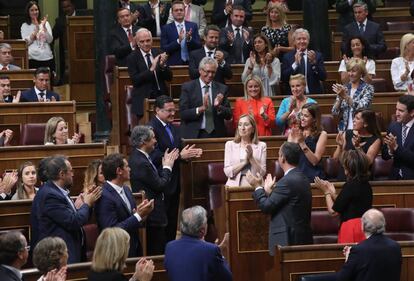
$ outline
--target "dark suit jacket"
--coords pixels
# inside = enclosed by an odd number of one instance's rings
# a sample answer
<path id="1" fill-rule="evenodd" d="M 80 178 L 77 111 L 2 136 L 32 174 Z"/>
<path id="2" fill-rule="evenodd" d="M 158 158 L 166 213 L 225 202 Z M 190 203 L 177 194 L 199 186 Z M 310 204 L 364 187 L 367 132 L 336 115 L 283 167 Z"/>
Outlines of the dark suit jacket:
<path id="1" fill-rule="evenodd" d="M 131 169 L 131 175 L 130 180 L 133 192 L 136 192 L 141 190 L 145 191 L 146 196 L 149 200 L 154 199 L 154 210 L 149 215 L 147 219 L 147 224 L 151 226 L 161 227 L 167 225 L 167 219 L 164 202 L 164 193 L 170 182 L 171 178 L 171 171 L 167 168 L 157 171 L 155 171 L 146 156 L 135 148 L 133 148 L 129 158 L 129 165 Z"/>
<path id="2" fill-rule="evenodd" d="M 14 272 L 7 268 L 2 265 L 0 265 L 0 280 L 5 281 L 21 281 L 21 280 Z M 16 270 L 18 270 L 17 268 Z"/>
<path id="3" fill-rule="evenodd" d="M 66 198 L 53 182 L 47 181 L 36 194 L 38 210 L 36 220 L 38 224 L 37 228 L 39 232 L 38 239 L 39 241 L 45 237 L 54 236 L 60 237 L 66 242 L 69 256 L 68 263 L 72 263 L 81 262 L 82 234 L 82 226 L 88 222 L 91 211 L 87 204 L 83 204 L 76 212 Z"/>
<path id="4" fill-rule="evenodd" d="M 165 81 L 170 81 L 172 78 L 172 72 L 168 66 L 164 69 L 157 65 L 156 72 L 157 78 L 155 77 L 154 73 L 149 70 L 145 62 L 145 59 L 142 55 L 140 49 L 135 49 L 127 58 L 128 71 L 134 87 L 132 93 L 132 112 L 137 115 L 143 116 L 144 100 L 146 98 L 150 98 L 154 99 L 161 95 L 169 95 Z M 160 53 L 159 50 L 153 48 L 151 51 L 154 58 Z M 156 78 L 158 81 L 159 89 L 158 88 Z"/>
<path id="5" fill-rule="evenodd" d="M 232 281 L 232 274 L 229 269 L 227 262 L 224 259 L 220 250 L 217 245 L 199 239 L 191 236 L 183 235 L 181 239 L 175 240 L 168 243 L 166 247 L 164 264 L 170 281 Z"/>
<path id="6" fill-rule="evenodd" d="M 40 101 L 38 99 L 34 88 L 32 88 L 22 93 L 20 100 L 20 102 L 36 102 Z M 55 97 L 56 101 L 60 101 L 60 96 L 56 93 L 55 93 L 48 90 L 46 92 L 46 99 L 47 99 L 51 100 L 52 96 Z"/>
<path id="7" fill-rule="evenodd" d="M 195 79 L 199 78 L 200 74 L 199 73 L 199 64 L 202 59 L 208 55 L 206 53 L 203 46 L 202 48 L 195 50 L 190 53 L 189 64 L 189 71 L 190 77 L 191 79 Z M 231 79 L 232 77 L 232 73 L 231 66 L 229 62 L 227 62 L 228 57 L 228 53 L 224 51 L 222 51 L 224 54 L 225 59 L 225 63 L 223 66 L 219 66 L 215 75 L 214 81 L 216 81 L 224 84 L 225 83 L 225 79 Z"/>
<path id="8" fill-rule="evenodd" d="M 271 215 L 271 220 L 269 228 L 269 249 L 270 255 L 274 256 L 274 249 L 276 245 L 286 246 L 290 245 L 313 244 L 312 231 L 310 225 L 312 202 L 311 187 L 308 179 L 298 168 L 294 168 L 290 172 L 277 182 L 275 187 L 270 195 L 267 197 L 263 188 L 258 189 L 254 191 L 253 196 L 260 210 Z"/>
<path id="9" fill-rule="evenodd" d="M 345 281 L 349 280 L 358 281 L 369 281 L 373 280 L 380 281 L 399 281 L 401 272 L 402 258 L 401 249 L 398 243 L 382 234 L 376 234 L 371 236 L 367 239 L 352 247 L 347 261 L 336 275 L 338 281 Z"/>
<path id="10" fill-rule="evenodd" d="M 354 14 L 352 5 L 355 3 L 351 4 L 350 6 L 348 0 L 336 0 L 336 4 L 335 6 L 336 10 L 339 15 L 339 17 L 337 23 L 337 31 L 343 31 L 344 27 L 354 21 Z M 375 1 L 371 0 L 360 0 L 358 1 L 367 4 L 369 13 L 368 18 L 370 20 L 372 20 L 372 14 L 375 13 L 376 9 L 376 5 Z"/>
<path id="11" fill-rule="evenodd" d="M 203 118 L 203 114 L 196 115 L 196 108 L 203 104 L 201 88 L 199 79 L 196 79 L 183 84 L 179 103 L 179 107 L 181 120 L 181 128 L 180 128 L 182 137 L 186 139 L 194 139 L 198 137 L 199 132 Z M 228 94 L 228 87 L 220 83 L 213 81 L 212 84 L 212 99 L 213 101 L 220 92 L 225 96 L 221 104 L 217 110 L 217 108 L 213 108 L 213 114 L 215 130 L 217 135 L 222 137 L 226 137 L 226 131 L 224 123 L 224 119 L 228 120 L 232 118 L 232 111 L 229 102 L 227 98 Z"/>
<path id="12" fill-rule="evenodd" d="M 380 53 L 385 52 L 387 48 L 382 31 L 381 30 L 380 25 L 372 21 L 368 20 L 366 25 L 365 30 L 363 37 L 368 41 L 370 50 L 374 56 L 378 56 Z M 359 27 L 356 20 L 344 27 L 341 47 L 341 51 L 345 54 L 346 47 L 346 43 L 350 37 L 360 35 Z"/>
<path id="13" fill-rule="evenodd" d="M 403 147 L 402 142 L 402 123 L 392 122 L 389 126 L 387 133 L 391 133 L 397 137 L 397 142 L 398 146 L 397 150 L 393 154 L 393 167 L 392 171 L 390 175 L 390 179 L 401 179 L 399 172 L 400 168 L 402 171 L 403 177 L 402 179 L 406 180 L 410 179 L 414 179 L 414 130 L 413 126 L 409 131 Z M 390 154 L 389 154 L 387 145 L 383 145 L 382 150 L 382 158 L 387 160 L 391 158 Z"/>
<path id="14" fill-rule="evenodd" d="M 147 2 L 141 6 L 142 8 L 142 15 L 140 18 L 139 24 L 143 27 L 144 27 L 151 31 L 153 37 L 156 37 L 156 23 L 155 19 L 152 14 L 152 10 L 150 5 L 147 0 Z M 166 24 L 169 16 L 169 11 L 171 7 L 171 4 L 164 1 L 160 1 L 160 4 L 165 6 L 163 13 L 160 14 L 160 25 L 161 27 Z"/>
<path id="15" fill-rule="evenodd" d="M 96 202 L 95 209 L 95 215 L 100 231 L 108 227 L 119 227 L 127 231 L 130 236 L 130 242 L 129 257 L 142 256 L 142 249 L 138 234 L 138 228 L 142 227 L 142 223 L 138 222 L 137 218 L 133 215 L 132 210 L 136 208 L 136 204 L 130 189 L 124 185 L 123 189 L 131 206 L 130 210 L 117 192 L 107 181 L 103 186 L 101 198 Z"/>
<path id="16" fill-rule="evenodd" d="M 181 45 L 177 42 L 178 36 L 178 32 L 174 22 L 172 23 L 162 26 L 161 43 L 161 49 L 169 54 L 168 65 L 183 65 L 189 62 L 184 62 L 181 58 Z M 189 53 L 194 50 L 201 48 L 201 44 L 197 24 L 193 23 L 194 22 L 185 21 L 185 29 L 187 33 L 191 28 L 192 32 L 192 37 L 190 41 L 186 42 L 187 48 Z"/>
<path id="17" fill-rule="evenodd" d="M 323 92 L 320 81 L 324 81 L 327 77 L 322 54 L 316 51 L 315 50 L 316 56 L 316 64 L 312 65 L 307 60 L 307 75 L 306 79 L 310 94 L 322 94 Z M 282 65 L 282 81 L 288 84 L 291 75 L 299 74 L 300 69 L 298 66 L 295 70 L 291 67 L 295 60 L 296 49 L 292 51 L 287 53 L 283 56 Z M 287 85 L 286 88 L 289 95 L 291 93 L 290 86 Z"/>
<path id="18" fill-rule="evenodd" d="M 222 28 L 220 32 L 219 43 L 220 48 L 225 51 L 229 53 L 228 59 L 228 63 L 232 64 L 236 64 L 242 63 L 240 58 L 235 58 L 234 45 L 230 45 L 230 43 L 227 38 L 227 33 L 229 32 L 233 32 L 233 30 L 232 26 L 227 26 L 229 27 Z M 244 41 L 243 45 L 242 54 L 243 52 L 244 62 L 250 57 L 250 52 L 253 48 L 253 31 L 249 29 L 249 36 L 250 38 L 248 43 Z M 244 30 L 247 27 L 243 27 Z"/>
<path id="19" fill-rule="evenodd" d="M 411 2 L 410 7 L 410 13 L 413 17 L 414 15 L 414 0 L 411 0 L 410 4 Z"/>
<path id="20" fill-rule="evenodd" d="M 127 62 L 127 59 L 128 55 L 132 52 L 132 49 L 130 45 L 128 37 L 121 25 L 117 24 L 110 34 L 110 45 L 111 53 L 115 55 L 116 59 L 116 62 L 118 66 L 126 66 Z M 131 29 L 132 35 L 135 36 L 135 34 L 139 27 L 135 25 L 133 25 Z"/>
<path id="21" fill-rule="evenodd" d="M 228 1 L 224 0 L 214 0 L 212 15 L 211 20 L 212 23 L 217 25 L 221 28 L 225 27 L 226 26 L 229 15 L 225 15 L 224 11 L 226 2 Z M 251 1 L 249 0 L 234 0 L 233 6 L 237 5 L 238 6 L 242 6 L 245 10 L 245 24 L 247 20 L 249 22 L 252 18 L 252 12 Z"/>

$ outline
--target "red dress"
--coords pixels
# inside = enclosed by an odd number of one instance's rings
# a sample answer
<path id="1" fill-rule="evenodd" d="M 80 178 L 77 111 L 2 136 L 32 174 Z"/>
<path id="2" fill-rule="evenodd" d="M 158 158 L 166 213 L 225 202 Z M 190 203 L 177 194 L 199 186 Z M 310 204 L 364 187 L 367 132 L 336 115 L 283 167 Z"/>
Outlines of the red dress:
<path id="1" fill-rule="evenodd" d="M 245 98 L 240 98 L 236 100 L 233 113 L 233 119 L 234 127 L 237 129 L 239 119 L 241 115 L 249 113 L 253 115 L 257 125 L 258 135 L 261 136 L 271 136 L 272 134 L 271 128 L 275 121 L 275 113 L 274 106 L 271 99 L 267 97 L 263 97 L 259 99 L 254 99 L 250 98 L 246 100 Z M 265 113 L 266 113 L 268 117 L 267 121 L 263 119 L 260 114 L 260 110 L 262 106 L 266 107 Z"/>

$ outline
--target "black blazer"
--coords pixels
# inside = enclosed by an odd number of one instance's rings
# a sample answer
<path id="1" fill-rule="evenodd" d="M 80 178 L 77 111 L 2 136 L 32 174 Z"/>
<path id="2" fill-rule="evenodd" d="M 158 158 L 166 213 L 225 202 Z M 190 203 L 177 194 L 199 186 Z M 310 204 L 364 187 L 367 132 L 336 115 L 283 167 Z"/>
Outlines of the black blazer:
<path id="1" fill-rule="evenodd" d="M 139 48 L 131 53 L 127 58 L 128 71 L 134 87 L 132 93 L 132 112 L 137 115 L 141 116 L 143 115 L 144 101 L 145 98 L 155 98 L 161 95 L 169 95 L 165 81 L 170 81 L 172 78 L 172 73 L 169 67 L 162 68 L 158 65 L 156 69 L 156 73 L 158 81 L 159 89 L 158 88 L 155 75 L 148 68 Z M 153 49 L 151 51 L 154 58 L 160 53 L 158 49 Z"/>
<path id="2" fill-rule="evenodd" d="M 196 108 L 203 104 L 201 88 L 199 79 L 194 80 L 190 81 L 183 84 L 179 103 L 179 107 L 181 120 L 181 126 L 180 130 L 183 138 L 188 139 L 197 139 L 203 118 L 203 114 L 196 115 Z M 216 134 L 221 137 L 226 137 L 226 131 L 224 123 L 224 119 L 228 120 L 232 118 L 232 111 L 229 102 L 227 98 L 228 94 L 228 88 L 226 85 L 213 81 L 212 84 L 212 97 L 213 101 L 219 93 L 223 93 L 224 98 L 218 110 L 214 107 L 213 112 L 214 123 Z"/>
<path id="3" fill-rule="evenodd" d="M 225 51 L 229 54 L 228 59 L 228 63 L 233 64 L 237 63 L 241 63 L 239 58 L 235 58 L 234 55 L 234 45 L 230 45 L 230 43 L 227 38 L 227 32 L 233 32 L 233 30 L 232 26 L 227 26 L 229 27 L 222 28 L 220 32 L 219 43 L 220 48 Z M 249 31 L 249 41 L 248 43 L 244 41 L 243 46 L 242 53 L 243 51 L 244 63 L 250 55 L 250 52 L 253 48 L 253 32 L 250 28 Z M 244 26 L 241 28 L 246 29 Z"/>
<path id="4" fill-rule="evenodd" d="M 206 53 L 203 46 L 201 49 L 199 49 L 195 50 L 190 53 L 189 62 L 189 71 L 190 77 L 191 79 L 195 79 L 199 78 L 200 74 L 199 73 L 199 64 L 202 59 L 208 55 Z M 228 54 L 226 51 L 221 50 L 224 54 L 225 59 L 225 63 L 223 66 L 219 66 L 215 75 L 214 81 L 216 81 L 225 84 L 225 79 L 231 79 L 233 74 L 232 73 L 231 66 L 229 62 L 227 62 Z"/>
<path id="5" fill-rule="evenodd" d="M 152 10 L 150 5 L 147 0 L 146 3 L 141 6 L 142 8 L 142 15 L 140 18 L 139 24 L 143 27 L 144 27 L 151 31 L 153 37 L 156 37 L 156 23 L 155 19 L 152 15 Z M 160 0 L 160 4 L 165 6 L 164 10 L 163 11 L 160 15 L 160 25 L 161 27 L 166 24 L 169 16 L 169 12 L 172 4 L 161 1 Z"/>
<path id="6" fill-rule="evenodd" d="M 34 88 L 32 88 L 26 91 L 21 94 L 20 102 L 37 102 L 39 101 Z M 46 99 L 52 100 L 52 97 L 55 97 L 56 101 L 60 101 L 60 97 L 58 94 L 48 90 L 46 92 Z"/>
<path id="7" fill-rule="evenodd" d="M 137 192 L 141 190 L 145 191 L 146 196 L 149 200 L 154 199 L 154 210 L 149 215 L 146 222 L 151 226 L 156 226 L 161 227 L 167 225 L 167 219 L 164 202 L 164 193 L 170 182 L 171 178 L 171 171 L 167 168 L 157 171 L 155 171 L 146 156 L 135 148 L 133 148 L 129 158 L 129 165 L 131 169 L 130 175 L 130 180 L 133 192 Z"/>
<path id="8" fill-rule="evenodd" d="M 110 36 L 110 45 L 111 53 L 115 55 L 116 59 L 117 66 L 126 66 L 127 62 L 127 57 L 132 51 L 127 34 L 124 30 L 121 25 L 117 24 L 111 31 Z M 131 25 L 131 29 L 132 34 L 134 37 L 139 27 L 135 25 Z"/>
<path id="9" fill-rule="evenodd" d="M 5 281 L 21 281 L 21 279 L 13 272 L 9 269 L 5 267 L 2 265 L 0 265 L 0 280 Z M 17 268 L 16 270 L 18 270 Z"/>
<path id="10" fill-rule="evenodd" d="M 212 15 L 211 20 L 212 23 L 217 25 L 221 28 L 225 27 L 226 26 L 229 15 L 225 15 L 224 13 L 225 5 L 227 1 L 225 0 L 214 0 Z M 234 0 L 233 6 L 238 5 L 236 6 L 241 6 L 244 8 L 245 12 L 245 24 L 247 20 L 249 22 L 252 18 L 252 12 L 251 1 L 249 0 Z"/>

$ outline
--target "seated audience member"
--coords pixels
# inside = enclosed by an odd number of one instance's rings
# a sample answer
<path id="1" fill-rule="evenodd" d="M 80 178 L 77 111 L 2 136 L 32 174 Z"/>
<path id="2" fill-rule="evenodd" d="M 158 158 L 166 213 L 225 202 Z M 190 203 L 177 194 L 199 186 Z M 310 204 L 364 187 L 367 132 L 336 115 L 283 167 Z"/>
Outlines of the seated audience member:
<path id="1" fill-rule="evenodd" d="M 300 159 L 301 148 L 297 143 L 285 142 L 279 149 L 278 161 L 280 166 L 284 172 L 284 176 L 278 181 L 269 174 L 263 182 L 262 176 L 258 177 L 249 172 L 247 174 L 247 180 L 254 189 L 253 197 L 259 209 L 263 212 L 271 216 L 269 227 L 269 254 L 274 257 L 274 248 L 278 245 L 283 246 L 292 245 L 313 244 L 312 230 L 310 224 L 312 201 L 311 187 L 308 179 L 297 167 L 299 163 Z"/>
<path id="2" fill-rule="evenodd" d="M 15 185 L 18 180 L 18 178 L 17 171 L 12 171 L 10 172 L 4 172 L 2 180 L 0 177 L 0 201 L 5 200 L 10 200 L 12 197 L 12 189 Z"/>
<path id="3" fill-rule="evenodd" d="M 341 59 L 340 65 L 338 71 L 341 76 L 341 81 L 344 85 L 350 81 L 349 74 L 346 68 L 346 64 L 348 63 L 351 58 L 355 58 L 362 59 L 365 63 L 365 65 L 367 72 L 363 78 L 366 83 L 370 84 L 372 83 L 372 79 L 375 75 L 375 61 L 370 57 L 369 46 L 365 39 L 359 35 L 352 37 L 350 37 L 346 45 L 346 50 L 342 60 Z"/>
<path id="4" fill-rule="evenodd" d="M 110 43 L 111 53 L 115 55 L 116 59 L 116 64 L 119 66 L 126 66 L 127 62 L 127 58 L 130 53 L 135 50 L 137 42 L 134 39 L 138 26 L 132 24 L 131 10 L 124 8 L 120 8 L 117 13 L 117 25 L 111 30 L 110 37 Z"/>
<path id="5" fill-rule="evenodd" d="M 11 92 L 10 79 L 8 76 L 0 76 L 0 103 L 17 103 L 20 101 L 21 93 L 19 90 L 16 95 L 17 96 L 13 96 Z"/>
<path id="6" fill-rule="evenodd" d="M 366 109 L 370 108 L 373 96 L 374 96 L 374 89 L 372 85 L 366 83 L 363 79 L 366 75 L 367 71 L 365 67 L 365 62 L 361 59 L 353 58 L 348 61 L 346 66 L 349 73 L 350 82 L 344 85 L 338 84 L 334 84 L 332 87 L 333 92 L 337 94 L 336 100 L 332 108 L 332 113 L 334 116 L 338 116 L 339 120 L 338 125 L 338 131 L 344 131 L 349 129 L 353 129 L 353 116 L 357 109 Z"/>
<path id="7" fill-rule="evenodd" d="M 130 237 L 127 231 L 117 227 L 111 227 L 102 231 L 96 242 L 92 261 L 91 270 L 88 274 L 88 281 L 97 281 L 108 280 L 127 281 L 128 279 L 123 274 L 126 260 L 128 256 L 130 241 L 129 243 Z M 153 261 L 142 258 L 136 263 L 135 272 L 129 280 L 150 281 L 152 278 L 154 267 Z"/>
<path id="8" fill-rule="evenodd" d="M 288 136 L 288 141 L 297 143 L 300 145 L 301 149 L 300 161 L 298 167 L 308 178 L 310 182 L 313 182 L 315 177 L 324 177 L 322 162 L 322 157 L 325 152 L 328 138 L 326 131 L 324 131 L 321 125 L 321 115 L 319 106 L 315 103 L 308 103 L 303 105 L 300 112 L 299 124 L 292 128 Z"/>
<path id="9" fill-rule="evenodd" d="M 11 200 L 32 199 L 34 198 L 36 193 L 38 189 L 35 185 L 37 181 L 36 167 L 31 162 L 27 161 L 20 166 L 18 173 L 18 179 L 15 193 L 11 199 Z"/>
<path id="10" fill-rule="evenodd" d="M 291 75 L 289 83 L 291 90 L 291 96 L 283 99 L 278 110 L 276 118 L 276 126 L 280 127 L 283 134 L 287 136 L 289 133 L 290 129 L 300 122 L 299 114 L 301 110 L 302 106 L 308 103 L 317 103 L 314 99 L 306 96 L 305 93 L 306 83 L 305 76 L 301 74 Z"/>
<path id="11" fill-rule="evenodd" d="M 218 66 L 216 60 L 209 57 L 205 57 L 200 61 L 199 68 L 200 78 L 187 82 L 182 85 L 182 90 L 179 103 L 181 122 L 181 131 L 182 137 L 186 139 L 206 138 L 225 137 L 226 131 L 224 123 L 224 119 L 228 120 L 232 118 L 232 113 L 229 102 L 227 98 L 228 94 L 228 86 L 212 80 L 214 79 Z"/>
<path id="12" fill-rule="evenodd" d="M 136 206 L 135 200 L 130 188 L 123 184 L 130 179 L 130 170 L 127 160 L 120 154 L 111 154 L 104 158 L 102 165 L 102 169 L 106 181 L 102 188 L 103 192 L 101 197 L 97 202 L 95 208 L 95 214 L 98 225 L 101 230 L 111 227 L 120 227 L 129 233 L 130 239 L 128 239 L 130 243 L 128 257 L 143 256 L 142 247 L 139 238 L 138 229 L 143 226 L 143 221 L 153 209 L 153 200 L 149 201 L 145 199 L 140 205 Z"/>
<path id="13" fill-rule="evenodd" d="M 249 114 L 254 118 L 257 125 L 257 135 L 262 136 L 272 136 L 272 131 L 271 129 L 274 124 L 275 120 L 275 115 L 274 106 L 272 100 L 268 97 L 264 96 L 264 93 L 262 81 L 259 76 L 251 75 L 245 79 L 244 86 L 245 98 L 238 98 L 235 103 L 233 113 L 233 123 L 236 130 L 239 126 L 239 119 L 241 115 L 245 114 Z"/>
<path id="14" fill-rule="evenodd" d="M 193 22 L 197 24 L 200 38 L 204 35 L 204 31 L 207 25 L 206 17 L 204 11 L 203 7 L 200 6 L 196 4 L 191 0 L 183 0 L 185 7 L 185 20 L 188 21 Z M 170 9 L 169 16 L 167 23 L 170 23 L 174 21 L 171 10 Z"/>
<path id="15" fill-rule="evenodd" d="M 146 28 L 142 28 L 137 31 L 135 39 L 138 47 L 128 56 L 127 60 L 128 72 L 133 85 L 132 96 L 132 113 L 136 114 L 138 120 L 141 119 L 144 114 L 144 98 L 150 98 L 155 99 L 156 97 L 167 94 L 167 87 L 165 81 L 170 81 L 172 78 L 172 73 L 167 64 L 167 60 L 168 56 L 165 52 L 161 53 L 158 49 L 152 48 L 153 41 L 151 33 Z"/>
<path id="16" fill-rule="evenodd" d="M 5 281 L 22 281 L 22 275 L 21 271 L 22 267 L 26 264 L 29 254 L 29 248 L 30 248 L 27 244 L 26 238 L 20 232 L 14 231 L 8 231 L 0 236 L 0 280 Z"/>
<path id="17" fill-rule="evenodd" d="M 246 25 L 248 20 L 249 22 L 252 18 L 252 13 L 251 0 L 214 0 L 212 15 L 211 22 L 217 25 L 221 28 L 227 27 L 233 24 L 235 19 L 234 16 L 234 12 L 241 9 L 245 12 L 242 20 L 241 25 Z"/>
<path id="18" fill-rule="evenodd" d="M 153 0 L 149 0 L 142 4 L 142 11 L 143 11 L 140 22 L 141 26 L 148 29 L 151 33 L 153 37 L 161 37 L 161 27 L 165 25 L 167 22 L 171 5 L 168 1 Z"/>
<path id="19" fill-rule="evenodd" d="M 7 43 L 0 43 L 0 71 L 16 70 L 20 70 L 21 68 L 18 66 L 10 63 L 13 62 L 12 49 L 11 45 Z"/>
<path id="20" fill-rule="evenodd" d="M 51 117 L 46 124 L 45 132 L 44 145 L 54 145 L 71 144 L 75 144 L 79 143 L 81 135 L 77 133 L 74 134 L 72 138 L 68 138 L 68 131 L 67 122 L 61 117 Z"/>
<path id="21" fill-rule="evenodd" d="M 195 50 L 190 53 L 189 64 L 189 73 L 191 79 L 196 79 L 200 77 L 199 70 L 199 64 L 201 60 L 205 57 L 209 57 L 214 58 L 217 62 L 218 66 L 216 74 L 213 80 L 225 84 L 225 79 L 231 79 L 233 74 L 232 75 L 231 64 L 227 61 L 228 57 L 228 53 L 218 48 L 220 30 L 217 26 L 213 25 L 208 25 L 204 30 L 204 45 L 202 48 Z"/>
<path id="22" fill-rule="evenodd" d="M 354 4 L 353 7 L 355 21 L 352 22 L 344 27 L 341 47 L 342 53 L 345 53 L 346 44 L 350 38 L 355 36 L 360 35 L 365 38 L 374 57 L 376 57 L 381 53 L 386 51 L 387 47 L 385 42 L 384 37 L 379 24 L 367 19 L 368 13 L 368 8 L 366 3 L 359 3 Z"/>
<path id="23" fill-rule="evenodd" d="M 242 74 L 242 82 L 245 83 L 246 79 L 249 75 L 254 75 L 259 77 L 262 81 L 264 91 L 263 92 L 263 96 L 275 96 L 275 92 L 274 88 L 278 85 L 280 78 L 280 62 L 278 58 L 273 56 L 273 55 L 269 50 L 269 43 L 267 39 L 264 35 L 260 33 L 254 36 L 254 47 L 250 54 L 249 58 L 246 61 L 243 73 Z"/>
<path id="24" fill-rule="evenodd" d="M 29 1 L 25 8 L 25 22 L 21 26 L 21 38 L 25 40 L 28 46 L 29 68 L 33 69 L 41 67 L 48 67 L 53 73 L 55 70 L 55 62 L 52 50 L 50 45 L 53 41 L 53 36 L 51 27 L 46 16 L 41 19 L 40 7 L 36 1 Z"/>
<path id="25" fill-rule="evenodd" d="M 171 10 L 174 21 L 166 25 L 162 26 L 161 39 L 161 47 L 169 56 L 167 61 L 168 65 L 184 65 L 188 64 L 190 52 L 197 49 L 201 48 L 201 44 L 197 24 L 189 21 L 185 20 L 185 13 L 184 15 L 185 6 L 183 2 L 178 0 L 175 0 L 172 4 Z"/>
<path id="26" fill-rule="evenodd" d="M 414 34 L 408 33 L 401 37 L 400 46 L 400 57 L 394 58 L 391 64 L 391 75 L 395 91 L 413 91 L 414 70 Z"/>
<path id="27" fill-rule="evenodd" d="M 273 55 L 281 59 L 285 53 L 289 52 L 294 50 L 293 44 L 292 33 L 292 26 L 287 23 L 286 16 L 286 9 L 284 4 L 276 2 L 269 2 L 267 8 L 266 25 L 262 27 L 261 31 L 268 39 L 271 45 Z"/>
<path id="28" fill-rule="evenodd" d="M 375 14 L 376 8 L 376 1 L 366 0 L 336 0 L 336 4 L 335 5 L 336 11 L 339 15 L 337 23 L 337 27 L 336 30 L 340 32 L 344 32 L 344 27 L 353 22 L 354 22 L 354 14 L 353 5 L 356 3 L 365 3 L 367 6 L 368 10 L 368 14 L 367 18 L 372 21 L 372 16 L 374 12 Z"/>
<path id="29" fill-rule="evenodd" d="M 241 6 L 234 6 L 230 15 L 231 20 L 231 24 L 220 26 L 222 25 L 215 23 L 219 26 L 222 27 L 219 40 L 219 47 L 229 53 L 228 63 L 233 64 L 244 64 L 249 57 L 251 51 L 253 47 L 253 31 L 244 26 L 243 25 L 245 20 L 246 14 L 245 9 Z"/>
<path id="30" fill-rule="evenodd" d="M 43 274 L 37 281 L 66 281 L 66 275 L 68 256 L 68 250 L 66 244 L 64 240 L 58 237 L 46 237 L 40 241 L 36 246 L 33 252 L 33 265 Z"/>
<path id="31" fill-rule="evenodd" d="M 34 76 L 34 87 L 22 93 L 20 100 L 22 102 L 41 102 L 56 101 L 60 101 L 60 96 L 56 93 L 50 91 L 50 72 L 49 68 L 44 67 L 40 67 L 35 70 Z"/>
<path id="32" fill-rule="evenodd" d="M 340 281 L 351 280 L 359 281 L 366 280 L 376 280 L 399 281 L 401 272 L 402 258 L 401 248 L 398 243 L 384 235 L 386 222 L 382 213 L 375 209 L 370 209 L 363 214 L 362 219 L 362 224 L 363 230 L 366 240 L 354 246 L 345 246 L 344 251 L 345 259 L 345 263 L 340 271 L 336 273 L 336 280 Z"/>
<path id="33" fill-rule="evenodd" d="M 252 115 L 244 114 L 238 119 L 234 140 L 227 141 L 225 145 L 224 168 L 224 172 L 228 178 L 226 184 L 227 186 L 236 187 L 241 186 L 243 187 L 250 186 L 246 179 L 247 172 L 251 171 L 255 176 L 258 172 L 262 177 L 266 172 L 266 165 L 267 147 L 266 143 L 259 141 L 258 138 L 256 123 Z"/>
<path id="34" fill-rule="evenodd" d="M 0 132 L 0 147 L 5 146 L 9 146 L 13 137 L 13 131 L 9 129 L 7 129 Z"/>
<path id="35" fill-rule="evenodd" d="M 164 265 L 168 275 L 169 280 L 174 281 L 205 281 L 209 280 L 232 281 L 232 274 L 227 263 L 222 254 L 223 250 L 228 244 L 229 235 L 226 233 L 225 237 L 219 246 L 205 241 L 204 238 L 207 233 L 207 212 L 202 206 L 194 206 L 183 211 L 181 215 L 180 226 L 182 236 L 179 240 L 172 241 L 167 244 Z"/>
<path id="36" fill-rule="evenodd" d="M 151 152 L 155 149 L 156 140 L 154 132 L 152 128 L 148 126 L 136 126 L 131 133 L 131 142 L 133 149 L 129 158 L 129 164 L 131 168 L 131 177 L 130 179 L 132 190 L 136 192 L 143 190 L 146 198 L 154 200 L 154 210 L 148 216 L 146 224 L 147 246 L 147 255 L 157 255 L 164 254 L 166 242 L 166 227 L 168 223 L 167 215 L 164 200 L 164 193 L 169 192 L 165 189 L 169 188 L 171 181 L 172 169 L 176 160 L 179 156 L 179 151 L 176 147 L 170 151 L 166 149 L 162 162 L 162 169 L 157 170 L 149 156 Z"/>
<path id="37" fill-rule="evenodd" d="M 402 180 L 414 179 L 414 129 L 412 128 L 414 123 L 414 96 L 408 95 L 404 95 L 399 98 L 396 107 L 396 121 L 391 123 L 388 128 L 387 133 L 384 139 L 385 144 L 382 148 L 382 158 L 386 160 L 392 158 L 393 160 L 393 168 L 390 175 L 390 179 L 404 179 Z"/>
<path id="38" fill-rule="evenodd" d="M 283 56 L 282 69 L 282 80 L 286 83 L 290 81 L 290 75 L 300 74 L 304 75 L 306 80 L 306 93 L 315 94 L 319 94 L 324 93 L 320 83 L 326 79 L 326 73 L 323 58 L 321 53 L 308 49 L 310 38 L 309 32 L 306 29 L 300 28 L 295 30 L 292 36 L 295 46 L 295 50 L 288 52 Z M 290 88 L 287 88 L 287 92 L 290 93 Z"/>

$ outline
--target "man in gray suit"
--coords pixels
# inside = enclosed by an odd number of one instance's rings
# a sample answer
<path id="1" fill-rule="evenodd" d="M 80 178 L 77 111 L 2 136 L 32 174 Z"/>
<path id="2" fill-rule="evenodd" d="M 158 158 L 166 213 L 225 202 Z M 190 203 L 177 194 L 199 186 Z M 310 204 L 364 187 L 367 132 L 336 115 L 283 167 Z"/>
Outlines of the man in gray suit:
<path id="1" fill-rule="evenodd" d="M 278 159 L 280 165 L 284 172 L 284 177 L 277 182 L 269 173 L 264 182 L 260 176 L 252 175 L 249 171 L 247 174 L 247 180 L 251 186 L 255 187 L 253 197 L 261 211 L 272 216 L 269 228 L 269 249 L 270 255 L 274 256 L 274 249 L 276 245 L 286 246 L 287 245 L 292 245 L 313 244 L 312 232 L 310 224 L 311 215 L 312 199 L 310 182 L 307 178 L 297 167 L 300 158 L 301 148 L 297 143 L 286 142 L 280 147 Z"/>
<path id="2" fill-rule="evenodd" d="M 194 1 L 190 0 L 183 0 L 185 7 L 185 20 L 193 22 L 197 24 L 200 37 L 203 37 L 204 33 L 204 29 L 206 28 L 207 24 L 205 13 L 203 7 L 200 6 L 192 3 Z M 168 24 L 172 22 L 174 22 L 174 20 L 171 9 L 170 8 L 169 17 L 167 23 Z"/>
<path id="3" fill-rule="evenodd" d="M 20 67 L 12 64 L 10 63 L 13 61 L 12 52 L 12 48 L 10 44 L 6 43 L 0 43 L 0 71 L 18 70 L 22 69 Z"/>

